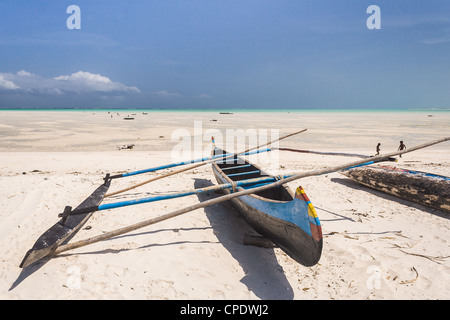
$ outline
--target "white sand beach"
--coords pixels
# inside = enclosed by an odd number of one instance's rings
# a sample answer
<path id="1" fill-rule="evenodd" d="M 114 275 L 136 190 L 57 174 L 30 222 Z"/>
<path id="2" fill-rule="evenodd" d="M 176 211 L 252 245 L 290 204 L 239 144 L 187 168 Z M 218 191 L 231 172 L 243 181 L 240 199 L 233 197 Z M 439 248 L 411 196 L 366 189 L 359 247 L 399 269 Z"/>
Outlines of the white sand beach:
<path id="1" fill-rule="evenodd" d="M 233 112 L 227 115 L 216 111 L 193 112 L 91 111 L 2 111 L 0 119 L 0 299 L 282 299 L 287 300 L 322 299 L 450 299 L 450 215 L 361 186 L 337 172 L 302 179 L 288 184 L 294 189 L 301 184 L 311 200 L 321 221 L 324 242 L 321 260 L 314 267 L 303 267 L 278 248 L 263 248 L 243 245 L 243 236 L 253 232 L 229 203 L 220 203 L 105 241 L 74 250 L 21 269 L 19 263 L 41 234 L 60 219 L 56 216 L 67 206 L 77 206 L 101 184 L 106 173 L 117 174 L 175 162 L 174 151 L 179 149 L 182 134 L 190 133 L 191 159 L 211 148 L 210 134 L 216 132 L 216 136 L 241 129 L 245 133 L 256 132 L 260 139 L 285 135 L 302 129 L 306 132 L 279 142 L 278 147 L 374 155 L 377 143 L 381 142 L 381 154 L 397 151 L 400 139 L 409 147 L 450 135 L 450 111 L 352 112 L 327 111 Z M 71 241 L 81 240 L 221 195 L 211 193 L 95 213 Z M 274 157 L 262 158 L 256 155 L 249 158 L 277 174 L 297 173 L 352 162 L 359 158 L 273 151 Z M 216 184 L 209 164 L 194 170 L 165 178 L 104 201 L 109 202 L 193 189 Z M 450 176 L 450 141 L 404 155 L 393 166 Z M 162 173 L 156 172 L 113 181 L 110 190 L 115 191 Z M 117 147 L 134 144 L 134 148 L 121 150 Z"/>

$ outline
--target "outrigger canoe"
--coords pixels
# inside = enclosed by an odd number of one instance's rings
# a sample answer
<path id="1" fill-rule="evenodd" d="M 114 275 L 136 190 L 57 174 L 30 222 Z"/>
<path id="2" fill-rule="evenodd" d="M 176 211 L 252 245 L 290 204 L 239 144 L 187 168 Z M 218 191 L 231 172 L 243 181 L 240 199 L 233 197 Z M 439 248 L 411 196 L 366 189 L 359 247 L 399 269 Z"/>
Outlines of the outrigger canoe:
<path id="1" fill-rule="evenodd" d="M 360 167 L 342 172 L 342 174 L 361 184 L 369 187 L 398 197 L 410 201 L 444 211 L 450 212 L 450 178 L 444 176 L 418 171 L 403 169 L 387 166 L 368 166 L 366 167 Z"/>
<path id="2" fill-rule="evenodd" d="M 94 210 L 92 211 L 77 215 L 71 215 L 64 217 L 39 237 L 32 248 L 28 251 L 20 265 L 22 269 L 49 255 L 60 245 L 71 238 L 88 220 L 94 212 Z M 104 197 L 110 186 L 111 180 L 105 177 L 105 183 L 100 186 L 85 200 L 78 206 L 77 206 L 75 210 L 80 210 L 99 205 L 103 201 Z"/>
<path id="3" fill-rule="evenodd" d="M 410 152 L 450 140 L 450 136 L 417 146 L 404 151 L 362 160 L 347 164 L 281 177 L 270 176 L 254 165 L 240 158 L 235 154 L 215 164 L 216 158 L 200 159 L 115 175 L 107 174 L 102 185 L 75 209 L 68 207 L 59 216 L 63 218 L 41 236 L 27 253 L 20 266 L 24 268 L 49 255 L 81 247 L 118 236 L 180 215 L 201 208 L 225 201 L 231 200 L 253 228 L 262 235 L 270 239 L 296 261 L 310 267 L 319 261 L 323 244 L 321 226 L 314 208 L 302 188 L 298 187 L 295 193 L 285 185 L 289 182 L 302 178 L 367 165 L 396 155 Z M 195 162 L 201 162 L 185 169 L 166 174 L 162 177 L 186 171 L 208 163 L 212 163 L 214 174 L 221 185 L 212 187 L 165 195 L 105 204 L 101 205 L 112 180 Z M 152 202 L 167 199 L 176 198 L 214 190 L 224 190 L 228 195 L 186 207 L 128 226 L 70 244 L 65 244 L 87 221 L 93 212 Z M 159 179 L 158 177 L 114 193 L 117 194 Z M 276 139 L 278 141 L 305 131 L 305 129 Z M 262 148 L 259 146 L 240 153 L 247 153 L 251 150 Z M 224 151 L 214 149 L 213 155 Z"/>
<path id="4" fill-rule="evenodd" d="M 320 221 L 313 206 L 302 187 L 298 187 L 294 193 L 287 185 L 281 185 L 254 194 L 244 195 L 231 199 L 232 203 L 248 224 L 261 235 L 269 239 L 293 259 L 305 266 L 312 266 L 318 263 L 322 253 L 323 241 Z M 213 163 L 212 167 L 215 178 L 219 184 L 235 183 L 239 181 L 270 176 L 255 165 L 239 157 L 234 157 L 234 159 L 220 160 Z M 255 188 L 257 185 L 246 187 L 237 187 L 223 190 L 227 194 L 249 188 Z M 214 148 L 214 155 L 225 153 L 222 149 Z"/>

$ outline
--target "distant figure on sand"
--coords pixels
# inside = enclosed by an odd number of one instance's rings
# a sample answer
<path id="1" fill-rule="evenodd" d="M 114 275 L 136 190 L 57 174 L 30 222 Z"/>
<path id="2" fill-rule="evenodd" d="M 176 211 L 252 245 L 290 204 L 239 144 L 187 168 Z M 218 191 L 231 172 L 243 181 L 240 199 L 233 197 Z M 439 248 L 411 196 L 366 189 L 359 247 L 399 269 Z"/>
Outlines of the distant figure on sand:
<path id="1" fill-rule="evenodd" d="M 376 155 L 378 156 L 380 153 L 380 149 L 381 143 L 378 143 L 376 147 Z"/>
<path id="2" fill-rule="evenodd" d="M 135 146 L 135 144 L 129 144 L 131 145 L 126 145 L 118 146 L 118 150 L 127 149 L 133 149 Z"/>
<path id="3" fill-rule="evenodd" d="M 402 142 L 404 141 L 400 141 L 400 145 L 398 149 L 398 151 L 401 151 L 406 150 L 406 145 Z M 401 155 L 400 153 L 400 157 L 402 157 Z"/>

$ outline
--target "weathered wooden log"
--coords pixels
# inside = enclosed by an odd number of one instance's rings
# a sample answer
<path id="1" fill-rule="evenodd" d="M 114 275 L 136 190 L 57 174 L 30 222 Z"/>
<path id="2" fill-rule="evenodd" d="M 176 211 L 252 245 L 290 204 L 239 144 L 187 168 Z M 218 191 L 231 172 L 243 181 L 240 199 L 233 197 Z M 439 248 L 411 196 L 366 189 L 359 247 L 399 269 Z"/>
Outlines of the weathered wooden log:
<path id="1" fill-rule="evenodd" d="M 355 181 L 372 188 L 398 197 L 410 201 L 414 202 L 447 212 L 450 212 L 450 180 L 445 177 L 418 172 L 412 172 L 407 170 L 385 167 L 379 167 L 371 166 L 352 169 L 342 173 Z"/>

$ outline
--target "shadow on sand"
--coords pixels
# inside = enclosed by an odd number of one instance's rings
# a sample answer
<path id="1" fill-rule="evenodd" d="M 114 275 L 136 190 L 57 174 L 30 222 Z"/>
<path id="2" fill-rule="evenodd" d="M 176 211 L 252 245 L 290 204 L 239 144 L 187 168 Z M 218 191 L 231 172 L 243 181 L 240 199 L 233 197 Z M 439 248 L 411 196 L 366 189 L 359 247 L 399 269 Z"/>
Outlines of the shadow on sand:
<path id="1" fill-rule="evenodd" d="M 17 279 L 14 282 L 9 289 L 9 291 L 11 291 L 15 288 L 23 281 L 28 277 L 37 271 L 47 263 L 50 259 L 51 258 L 45 258 L 25 268 L 23 268 Z"/>
<path id="2" fill-rule="evenodd" d="M 263 248 L 252 246 L 247 246 L 243 244 L 243 236 L 256 233 L 240 216 L 229 202 L 221 203 L 205 208 L 205 213 L 218 240 L 230 253 L 239 263 L 246 275 L 240 281 L 260 299 L 268 299 L 291 300 L 294 298 L 293 290 L 284 273 L 283 268 L 279 265 L 273 248 Z M 18 277 L 11 286 L 10 291 L 16 287 L 28 277 L 44 266 L 51 258 L 45 258 L 23 269 Z M 213 185 L 210 180 L 202 179 L 196 179 L 194 184 L 196 189 Z M 199 201 L 204 201 L 221 195 L 212 193 L 198 195 Z M 120 249 L 118 250 L 105 250 L 98 252 L 76 253 L 79 254 L 103 254 L 107 252 L 119 252 L 134 249 Z M 167 243 L 163 244 L 153 244 L 144 247 L 167 245 L 175 245 L 180 243 Z M 72 254 L 68 253 L 53 258 L 69 256 Z M 119 237 L 136 236 L 136 234 L 130 235 L 123 235 Z M 168 230 L 160 230 L 151 232 L 159 232 Z"/>
<path id="3" fill-rule="evenodd" d="M 230 202 L 224 202 L 205 208 L 205 213 L 210 222 L 212 228 L 219 241 L 239 263 L 246 275 L 240 281 L 260 299 L 279 299 L 290 300 L 294 298 L 293 290 L 284 273 L 283 268 L 279 265 L 273 248 L 269 249 L 243 245 L 243 239 L 244 235 L 253 234 L 257 234 L 239 215 Z M 201 188 L 213 185 L 210 180 L 202 179 L 195 179 L 194 184 L 195 188 Z M 204 201 L 220 195 L 214 193 L 198 194 L 199 201 Z"/>
<path id="4" fill-rule="evenodd" d="M 34 263 L 27 267 L 23 268 L 17 279 L 14 282 L 8 290 L 11 291 L 23 282 L 27 278 L 40 269 L 52 259 L 57 259 L 67 257 L 74 255 L 99 255 L 109 253 L 119 253 L 124 251 L 135 250 L 135 248 L 130 249 L 128 248 L 121 249 L 108 249 L 97 251 L 92 251 L 72 253 L 70 252 L 63 253 L 56 256 L 50 256 L 42 259 Z M 167 229 L 163 229 L 122 235 L 112 238 L 113 240 L 116 239 L 128 237 L 132 237 L 147 234 L 152 234 L 162 232 L 186 231 L 210 229 L 210 227 L 203 228 L 187 228 Z M 138 249 L 162 246 L 178 245 L 183 244 L 214 243 L 210 241 L 177 241 L 179 242 L 163 243 L 159 243 L 151 244 L 139 247 Z"/>

